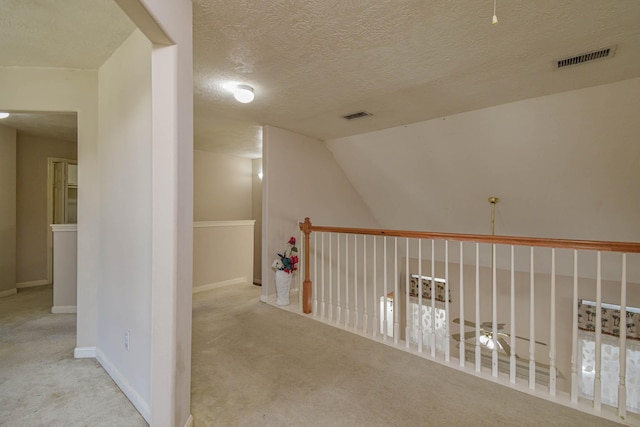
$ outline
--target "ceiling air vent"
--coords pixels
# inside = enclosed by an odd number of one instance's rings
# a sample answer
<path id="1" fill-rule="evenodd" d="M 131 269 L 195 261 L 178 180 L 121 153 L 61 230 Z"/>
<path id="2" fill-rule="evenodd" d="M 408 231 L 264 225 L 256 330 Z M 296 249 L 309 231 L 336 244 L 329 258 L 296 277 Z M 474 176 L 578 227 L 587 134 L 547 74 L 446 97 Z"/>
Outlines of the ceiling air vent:
<path id="1" fill-rule="evenodd" d="M 584 53 L 567 58 L 564 58 L 556 61 L 556 69 L 559 69 L 577 65 L 584 63 L 593 61 L 603 59 L 609 58 L 614 56 L 616 49 L 616 45 L 611 46 L 607 47 L 601 49 Z"/>
<path id="2" fill-rule="evenodd" d="M 352 120 L 357 119 L 363 117 L 372 116 L 372 114 L 364 111 L 362 111 L 360 112 L 354 113 L 342 116 L 344 119 L 348 120 Z"/>

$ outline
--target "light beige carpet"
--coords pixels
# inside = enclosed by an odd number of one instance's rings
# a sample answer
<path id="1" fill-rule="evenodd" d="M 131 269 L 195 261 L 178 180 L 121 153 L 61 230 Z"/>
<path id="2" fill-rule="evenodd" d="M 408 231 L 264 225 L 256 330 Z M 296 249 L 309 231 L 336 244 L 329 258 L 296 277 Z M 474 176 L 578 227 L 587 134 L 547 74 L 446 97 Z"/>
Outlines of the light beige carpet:
<path id="1" fill-rule="evenodd" d="M 0 426 L 23 427 L 92 426 L 147 426 L 146 422 L 95 359 L 74 359 L 76 314 L 51 314 L 52 296 L 52 286 L 21 289 L 18 294 L 0 299 Z"/>
<path id="2" fill-rule="evenodd" d="M 196 294 L 193 301 L 192 410 L 196 426 L 607 426 L 616 424 L 491 383 L 301 316 L 258 302 L 260 289 L 251 285 L 225 287 Z"/>
<path id="3" fill-rule="evenodd" d="M 194 295 L 192 391 L 192 411 L 196 426 L 607 426 L 612 423 L 481 380 L 303 317 L 258 302 L 260 288 L 246 285 L 222 288 Z M 51 287 L 23 289 L 18 295 L 0 299 L 0 426 L 143 426 L 147 424 L 94 359 L 72 359 L 75 340 L 75 315 L 50 315 Z"/>

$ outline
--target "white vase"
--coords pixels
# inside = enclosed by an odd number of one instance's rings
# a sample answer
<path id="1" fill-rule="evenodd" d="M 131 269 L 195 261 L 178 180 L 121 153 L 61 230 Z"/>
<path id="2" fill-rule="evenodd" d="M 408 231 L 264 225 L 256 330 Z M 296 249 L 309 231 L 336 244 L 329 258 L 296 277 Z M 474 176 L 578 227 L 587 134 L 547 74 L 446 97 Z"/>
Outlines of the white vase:
<path id="1" fill-rule="evenodd" d="M 293 274 L 287 273 L 283 270 L 277 270 L 275 273 L 275 277 L 277 297 L 276 304 L 281 306 L 285 306 L 290 304 L 289 295 L 291 285 L 292 275 Z"/>

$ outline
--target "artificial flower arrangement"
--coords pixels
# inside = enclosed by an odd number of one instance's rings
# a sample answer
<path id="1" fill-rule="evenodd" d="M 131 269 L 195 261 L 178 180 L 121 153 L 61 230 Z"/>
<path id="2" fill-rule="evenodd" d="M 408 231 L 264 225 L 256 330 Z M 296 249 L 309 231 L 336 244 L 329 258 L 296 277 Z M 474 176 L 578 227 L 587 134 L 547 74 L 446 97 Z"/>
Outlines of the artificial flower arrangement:
<path id="1" fill-rule="evenodd" d="M 288 247 L 282 254 L 278 252 L 278 258 L 275 259 L 271 267 L 277 270 L 282 270 L 286 273 L 291 273 L 297 270 L 297 264 L 299 260 L 297 254 L 298 250 L 295 245 L 296 241 L 295 237 L 291 237 L 288 242 Z"/>

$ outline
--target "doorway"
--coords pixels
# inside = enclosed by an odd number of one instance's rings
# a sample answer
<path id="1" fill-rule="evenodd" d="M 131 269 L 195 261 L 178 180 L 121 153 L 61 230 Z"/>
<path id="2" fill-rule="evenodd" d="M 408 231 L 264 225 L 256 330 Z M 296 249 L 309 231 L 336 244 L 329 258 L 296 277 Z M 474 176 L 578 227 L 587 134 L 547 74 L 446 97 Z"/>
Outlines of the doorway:
<path id="1" fill-rule="evenodd" d="M 77 224 L 77 200 L 78 184 L 77 161 L 72 159 L 54 158 L 48 158 L 47 181 L 47 218 L 48 224 Z M 50 284 L 53 280 L 53 233 L 50 227 L 48 227 L 47 236 L 47 277 Z"/>

